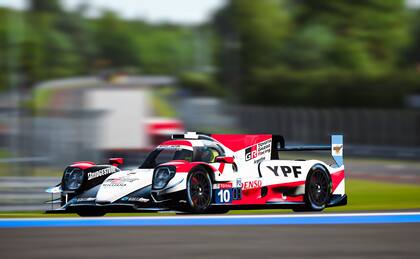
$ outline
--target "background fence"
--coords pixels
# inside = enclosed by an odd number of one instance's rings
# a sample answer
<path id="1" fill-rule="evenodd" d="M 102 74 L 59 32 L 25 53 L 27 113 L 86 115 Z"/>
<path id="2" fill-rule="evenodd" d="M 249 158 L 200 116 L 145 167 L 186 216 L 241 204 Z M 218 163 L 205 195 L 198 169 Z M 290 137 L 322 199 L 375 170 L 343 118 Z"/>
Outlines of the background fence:
<path id="1" fill-rule="evenodd" d="M 206 109 L 199 109 L 194 106 L 203 106 L 201 101 L 195 101 L 183 102 L 182 109 L 189 111 L 182 113 L 182 120 L 186 122 L 187 129 L 191 130 L 220 129 L 219 131 L 259 133 L 271 133 L 285 135 L 287 143 L 320 144 L 329 142 L 329 136 L 333 133 L 341 133 L 345 134 L 346 153 L 373 156 L 420 158 L 420 110 L 367 110 L 353 109 L 343 110 L 337 109 L 277 108 L 249 106 L 237 106 L 227 105 L 221 101 L 209 102 Z M 98 134 L 100 134 L 99 119 L 102 113 L 90 111 L 46 112 L 34 117 L 30 113 L 18 112 L 1 112 L 1 119 L 2 127 L 8 129 L 0 132 L 0 149 L 12 151 L 8 156 L 11 162 L 15 158 L 27 158 L 29 166 L 17 170 L 28 169 L 35 163 L 60 168 L 73 161 L 80 160 L 105 161 L 104 153 L 97 150 Z M 137 155 L 135 161 L 139 163 Z"/>
<path id="2" fill-rule="evenodd" d="M 322 141 L 328 141 L 328 136 L 333 133 L 341 133 L 345 135 L 345 142 L 352 147 L 359 150 L 358 154 L 368 154 L 375 153 L 379 156 L 385 155 L 392 156 L 420 157 L 420 110 L 389 110 L 383 109 L 379 110 L 357 109 L 325 109 L 264 107 L 250 106 L 231 106 L 226 108 L 230 114 L 237 119 L 238 126 L 250 132 L 264 132 L 280 134 L 285 136 L 287 142 L 314 144 L 318 144 Z"/>
<path id="3" fill-rule="evenodd" d="M 102 112 L 88 111 L 69 111 L 65 112 L 49 111 L 43 111 L 38 115 L 33 115 L 29 111 L 22 109 L 9 109 L 0 111 L 1 125 L 4 130 L 0 134 L 0 149 L 7 151 L 6 157 L 2 159 L 10 162 L 10 169 L 15 164 L 19 163 L 30 166 L 34 163 L 48 166 L 61 167 L 65 164 L 81 159 L 88 160 L 95 160 L 100 159 L 100 154 L 95 150 L 99 128 L 98 120 Z"/>

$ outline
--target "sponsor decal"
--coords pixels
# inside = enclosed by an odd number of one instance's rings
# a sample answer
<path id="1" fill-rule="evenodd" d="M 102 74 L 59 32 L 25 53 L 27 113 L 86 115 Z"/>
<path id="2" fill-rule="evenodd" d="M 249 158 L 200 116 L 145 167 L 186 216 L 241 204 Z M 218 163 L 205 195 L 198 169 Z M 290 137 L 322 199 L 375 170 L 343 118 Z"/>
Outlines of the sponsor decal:
<path id="1" fill-rule="evenodd" d="M 241 178 L 237 178 L 236 181 L 236 186 L 238 187 L 242 187 L 242 183 Z"/>
<path id="2" fill-rule="evenodd" d="M 243 182 L 242 185 L 242 190 L 254 189 L 262 187 L 262 181 L 260 180 L 252 180 L 254 181 Z"/>
<path id="3" fill-rule="evenodd" d="M 256 158 L 263 155 L 271 152 L 271 139 L 269 139 L 254 145 L 245 149 L 245 161 L 248 161 Z M 261 162 L 263 160 L 258 160 L 258 162 Z"/>
<path id="4" fill-rule="evenodd" d="M 126 183 L 130 183 L 135 181 L 139 179 L 137 178 L 132 178 L 124 176 L 121 176 L 123 177 L 107 179 L 104 183 L 103 186 L 112 187 L 121 187 L 126 186 Z"/>
<path id="5" fill-rule="evenodd" d="M 338 144 L 334 144 L 333 146 L 332 144 L 332 148 L 334 152 L 334 155 L 341 156 L 342 156 L 342 151 L 343 145 L 341 144 L 342 145 Z"/>
<path id="6" fill-rule="evenodd" d="M 110 168 L 106 168 L 93 172 L 89 172 L 88 175 L 88 180 L 89 180 L 106 175 L 116 172 L 116 168 L 114 167 L 108 167 Z"/>
<path id="7" fill-rule="evenodd" d="M 301 166 L 267 166 L 268 169 L 273 172 L 275 176 L 279 176 L 279 168 L 284 177 L 288 177 L 291 173 L 296 178 L 298 178 L 298 175 L 301 174 Z"/>
<path id="8" fill-rule="evenodd" d="M 150 201 L 151 200 L 146 198 L 140 197 L 126 197 L 128 196 L 124 197 L 120 200 L 125 201 L 134 201 L 139 202 L 146 203 Z"/>
<path id="9" fill-rule="evenodd" d="M 116 184 L 112 183 L 107 183 L 102 185 L 105 187 L 123 187 L 127 185 L 124 183 L 114 183 Z"/>
<path id="10" fill-rule="evenodd" d="M 257 157 L 257 146 L 255 145 L 247 148 L 246 147 L 245 154 L 245 161 L 248 161 Z"/>
<path id="11" fill-rule="evenodd" d="M 265 157 L 261 157 L 261 158 L 254 160 L 254 164 L 256 164 L 260 163 L 265 160 Z"/>
<path id="12" fill-rule="evenodd" d="M 233 184 L 230 182 L 226 183 L 220 183 L 218 184 L 217 189 L 227 189 L 232 188 Z"/>

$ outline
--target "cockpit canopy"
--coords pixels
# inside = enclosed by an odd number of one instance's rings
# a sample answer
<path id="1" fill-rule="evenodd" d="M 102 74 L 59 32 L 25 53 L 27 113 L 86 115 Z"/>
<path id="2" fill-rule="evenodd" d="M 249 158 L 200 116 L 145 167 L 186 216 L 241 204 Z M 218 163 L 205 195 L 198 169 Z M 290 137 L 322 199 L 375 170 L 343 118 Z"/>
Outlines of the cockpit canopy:
<path id="1" fill-rule="evenodd" d="M 194 146 L 192 142 L 183 140 L 182 141 L 176 140 L 171 141 L 167 141 L 158 146 L 155 150 L 150 153 L 140 168 L 154 168 L 159 165 L 165 163 L 175 160 L 182 160 L 190 162 L 197 162 L 195 161 L 210 163 L 214 163 L 216 158 L 219 156 L 224 156 L 224 152 L 223 148 L 216 143 L 211 141 L 203 140 L 199 140 L 200 143 L 193 143 L 197 145 Z"/>

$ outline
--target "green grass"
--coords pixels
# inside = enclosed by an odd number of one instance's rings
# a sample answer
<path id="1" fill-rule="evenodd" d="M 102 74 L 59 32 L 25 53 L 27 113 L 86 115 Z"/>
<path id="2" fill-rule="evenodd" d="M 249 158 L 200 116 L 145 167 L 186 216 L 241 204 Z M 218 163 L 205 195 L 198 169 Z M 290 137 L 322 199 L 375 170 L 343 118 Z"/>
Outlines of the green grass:
<path id="1" fill-rule="evenodd" d="M 324 211 L 349 211 L 390 210 L 413 209 L 420 209 L 420 185 L 399 184 L 361 180 L 352 180 L 347 180 L 346 184 L 348 199 L 348 205 L 339 207 L 328 208 Z M 43 212 L 35 211 L 33 212 L 0 212 L 0 218 L 17 217 L 67 217 L 78 216 L 75 214 L 44 214 Z M 234 210 L 228 213 L 230 214 L 274 214 L 291 212 L 291 210 L 269 209 L 271 210 Z M 174 213 L 111 213 L 106 216 L 160 216 L 175 215 Z"/>
<path id="2" fill-rule="evenodd" d="M 170 104 L 167 100 L 173 93 L 169 91 L 164 89 L 159 89 L 161 90 L 156 90 L 152 92 L 151 96 L 153 109 L 157 116 L 169 118 L 173 118 L 177 115 L 175 110 Z"/>
<path id="3" fill-rule="evenodd" d="M 39 110 L 47 108 L 53 96 L 54 92 L 54 90 L 50 88 L 37 88 L 39 89 L 35 89 L 33 103 L 33 107 L 36 109 L 34 110 Z"/>
<path id="4" fill-rule="evenodd" d="M 9 158 L 11 156 L 10 151 L 2 149 L 0 149 L 0 158 Z"/>
<path id="5" fill-rule="evenodd" d="M 327 209 L 329 211 L 339 211 L 362 210 L 386 210 L 409 209 L 420 209 L 420 185 L 399 184 L 352 179 L 347 181 L 346 185 L 348 197 L 348 205 L 346 206 Z"/>

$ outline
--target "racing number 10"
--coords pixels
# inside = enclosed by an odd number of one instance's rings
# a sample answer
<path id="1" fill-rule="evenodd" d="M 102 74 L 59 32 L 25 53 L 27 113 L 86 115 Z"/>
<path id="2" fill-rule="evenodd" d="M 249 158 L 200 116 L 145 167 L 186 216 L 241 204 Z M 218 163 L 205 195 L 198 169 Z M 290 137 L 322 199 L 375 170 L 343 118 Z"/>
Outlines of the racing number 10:
<path id="1" fill-rule="evenodd" d="M 216 199 L 216 203 L 230 203 L 232 200 L 232 189 L 219 189 L 217 192 Z"/>
<path id="2" fill-rule="evenodd" d="M 219 190 L 218 194 L 219 198 L 220 201 L 224 203 L 225 202 L 231 201 L 230 200 L 230 193 L 228 189 L 222 190 L 224 189 L 220 190 Z"/>

